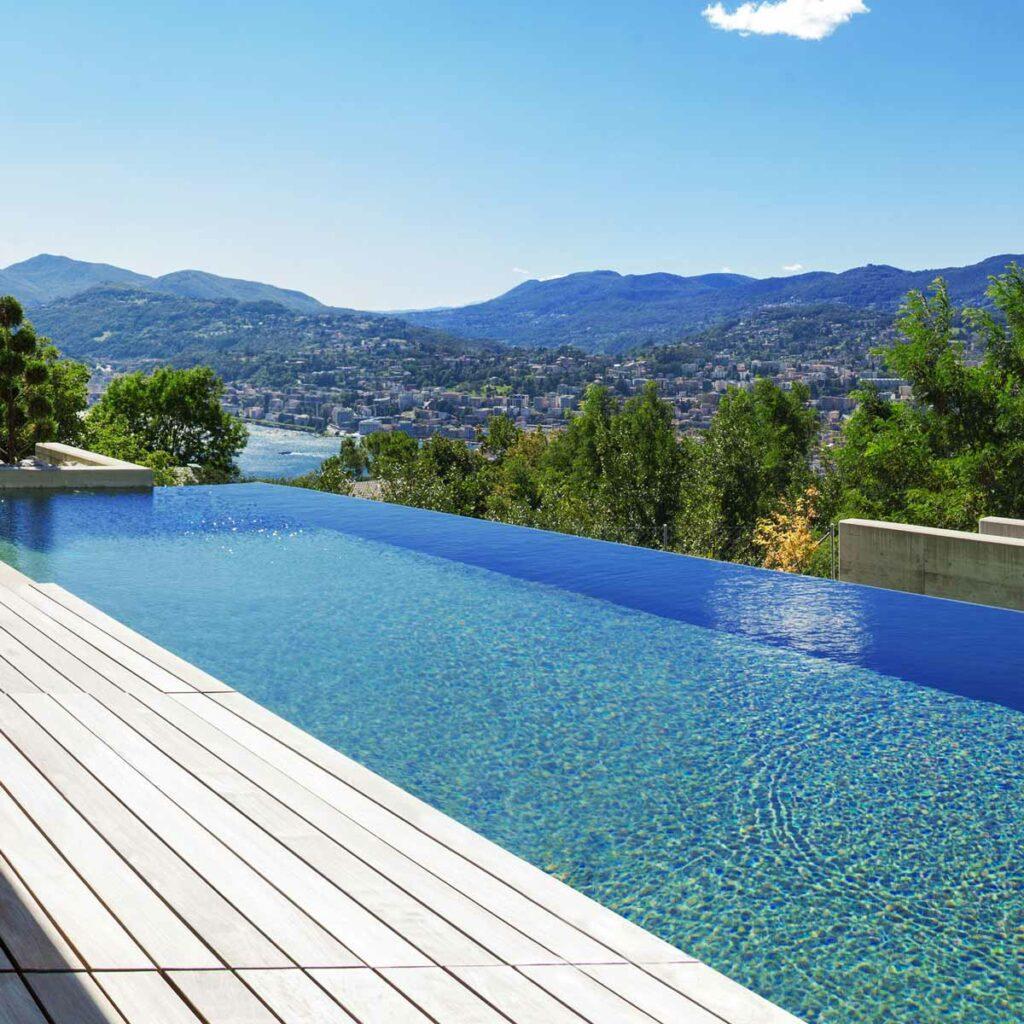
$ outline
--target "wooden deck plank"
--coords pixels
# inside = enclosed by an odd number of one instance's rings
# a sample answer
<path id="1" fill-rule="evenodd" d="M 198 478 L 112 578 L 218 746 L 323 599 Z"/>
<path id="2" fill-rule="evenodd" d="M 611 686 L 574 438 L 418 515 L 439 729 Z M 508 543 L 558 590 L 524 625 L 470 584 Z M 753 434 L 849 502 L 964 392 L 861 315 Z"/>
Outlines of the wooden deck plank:
<path id="1" fill-rule="evenodd" d="M 71 944 L 90 968 L 127 969 L 153 968 L 153 964 L 139 946 L 82 881 L 11 798 L 6 790 L 0 789 L 0 834 L 3 838 L 3 857 L 42 906 L 56 919 Z"/>
<path id="2" fill-rule="evenodd" d="M 81 694 L 54 698 L 174 802 L 261 875 L 270 880 L 299 907 L 306 907 L 313 920 L 340 941 L 346 935 L 354 953 L 366 963 L 383 966 L 424 965 L 430 961 L 399 933 L 389 928 L 218 794 L 183 768 L 165 749 L 181 756 L 185 737 L 164 737 L 165 748 L 160 749 L 135 731 L 94 698 Z M 213 785 L 239 785 L 240 776 L 223 766 Z M 301 830 L 312 835 L 312 828 L 299 820 Z"/>
<path id="3" fill-rule="evenodd" d="M 25 589 L 14 591 L 0 587 L 0 607 L 12 617 L 7 619 L 22 640 L 40 652 L 53 650 L 45 641 L 57 645 L 71 656 L 84 670 L 74 670 L 74 680 L 81 686 L 95 675 L 105 678 L 127 692 L 155 689 L 151 684 L 128 669 L 104 652 L 94 647 L 71 630 L 22 596 Z M 50 659 L 52 664 L 57 664 L 56 660 Z"/>
<path id="4" fill-rule="evenodd" d="M 432 1024 L 431 1020 L 378 974 L 368 969 L 316 970 L 308 972 L 327 992 L 361 1024 Z"/>
<path id="5" fill-rule="evenodd" d="M 2 974 L 0 978 L 0 1024 L 48 1024 L 21 978 L 15 974 Z"/>
<path id="6" fill-rule="evenodd" d="M 230 712 L 234 711 L 236 694 L 190 702 L 189 706 L 343 813 L 364 825 L 371 832 L 498 916 L 540 942 L 564 961 L 572 962 L 613 962 L 623 958 L 588 935 L 585 930 L 563 919 L 475 863 L 436 840 L 431 835 L 301 755 L 280 740 Z M 444 815 L 423 804 L 418 816 L 428 828 L 434 819 L 444 819 Z M 273 728 L 287 724 L 273 716 L 262 720 Z M 221 701 L 231 700 L 231 708 L 225 708 Z M 674 951 L 678 959 L 684 955 Z"/>
<path id="7" fill-rule="evenodd" d="M 85 882 L 158 967 L 220 967 L 216 958 L 125 863 L 86 821 L 5 738 L 0 737 L 0 775 L 6 789 L 67 862 L 72 863 Z"/>
<path id="8" fill-rule="evenodd" d="M 145 821 L 161 839 L 197 870 L 202 877 L 236 907 L 294 963 L 303 966 L 356 966 L 360 962 L 340 943 L 229 848 L 190 817 L 153 784 L 100 741 L 50 696 L 28 696 L 16 697 L 24 709 L 81 762 L 138 817 Z"/>
<path id="9" fill-rule="evenodd" d="M 29 985 L 55 1024 L 126 1024 L 124 1017 L 116 1009 L 90 975 L 83 973 L 60 972 L 35 974 L 26 976 Z"/>
<path id="10" fill-rule="evenodd" d="M 25 587 L 15 592 L 23 599 L 48 615 L 84 640 L 91 646 L 110 657 L 139 677 L 163 692 L 195 692 L 195 687 L 140 654 L 119 639 L 107 633 L 63 606 L 49 595 L 33 587 Z"/>
<path id="11" fill-rule="evenodd" d="M 156 695 L 152 706 L 170 705 L 170 710 L 186 718 L 183 732 L 131 697 L 111 692 L 103 703 L 121 719 L 162 750 L 172 754 L 176 762 L 281 843 L 400 936 L 404 936 L 434 962 L 442 964 L 498 964 L 502 961 L 455 927 L 433 907 L 414 898 L 386 874 L 380 873 L 374 850 L 365 862 L 296 813 L 293 801 L 304 796 L 314 799 L 300 787 L 293 787 L 280 799 L 268 793 L 209 751 L 191 733 L 190 725 L 209 728 L 204 721 L 187 712 L 172 700 Z M 489 941 L 489 930 L 500 930 L 502 922 L 482 913 L 478 931 L 482 940 Z M 369 963 L 380 960 L 382 952 L 355 947 L 354 951 Z M 541 948 L 533 945 L 542 960 L 548 959 Z M 386 965 L 395 966 L 392 952 Z M 350 832 L 357 831 L 355 824 L 348 822 Z"/>
<path id="12" fill-rule="evenodd" d="M 534 1024 L 539 1021 L 548 1024 L 586 1024 L 585 1019 L 572 1010 L 560 1003 L 543 989 L 521 973 L 510 968 L 495 969 L 489 968 L 455 968 L 452 972 L 465 984 L 495 1007 L 516 1024 Z"/>
<path id="13" fill-rule="evenodd" d="M 40 688 L 6 662 L 0 662 L 0 697 L 21 693 L 40 693 Z"/>
<path id="14" fill-rule="evenodd" d="M 539 907 L 546 907 L 590 937 L 595 945 L 601 944 L 633 963 L 670 963 L 691 961 L 691 957 L 440 812 L 239 693 L 211 696 L 214 702 L 232 710 L 239 717 L 376 804 L 389 810 L 392 814 L 469 863 L 476 864 L 494 879 L 500 879 Z M 568 956 L 574 962 L 603 962 L 616 957 Z"/>
<path id="15" fill-rule="evenodd" d="M 558 967 L 541 966 L 521 968 L 522 972 L 557 999 L 571 1008 L 593 1024 L 649 1024 L 658 1019 L 651 1016 L 616 993 L 606 988 L 576 967 Z M 678 1024 L 690 1024 L 684 1018 L 680 1018 Z"/>
<path id="16" fill-rule="evenodd" d="M 91 663 L 92 659 L 84 661 L 77 657 L 35 624 L 2 603 L 4 594 L 0 590 L 0 629 L 21 647 L 30 651 L 69 683 L 68 693 L 91 686 L 95 680 L 107 683 L 107 679 L 98 673 Z M 52 620 L 37 611 L 41 625 L 55 626 Z M 145 686 L 146 691 L 153 688 L 139 680 L 138 687 Z M 93 649 L 81 642 L 85 651 L 95 653 Z M 36 610 L 26 605 L 26 610 L 30 613 Z"/>
<path id="17" fill-rule="evenodd" d="M 439 968 L 415 969 L 387 970 L 381 972 L 394 986 L 428 1015 L 438 1021 L 466 1024 L 507 1024 L 507 1019 L 481 998 L 455 978 Z"/>
<path id="18" fill-rule="evenodd" d="M 720 1018 L 672 988 L 632 965 L 591 965 L 580 969 L 609 989 L 618 993 L 662 1024 L 719 1024 Z"/>
<path id="19" fill-rule="evenodd" d="M 93 977 L 129 1024 L 203 1024 L 164 978 L 155 971 L 96 973 Z"/>
<path id="20" fill-rule="evenodd" d="M 11 704 L 14 710 L 2 716 L 2 729 L 57 791 L 84 815 L 120 855 L 181 917 L 197 935 L 231 967 L 289 967 L 290 960 L 183 859 L 90 774 L 33 719 L 19 706 Z"/>
<path id="21" fill-rule="evenodd" d="M 2 856 L 4 844 L 0 844 L 0 938 L 13 961 L 13 966 L 26 970 L 49 970 L 78 969 L 84 966 L 78 956 Z M 5 956 L 4 963 L 11 964 Z"/>
<path id="22" fill-rule="evenodd" d="M 190 705 L 207 699 L 198 695 L 162 695 L 153 693 L 139 696 L 141 702 L 256 785 L 357 858 L 471 938 L 489 948 L 503 963 L 564 962 L 550 951 L 379 838 L 362 826 L 193 712 Z M 299 838 L 297 851 L 321 870 L 327 870 L 327 854 L 336 847 L 323 847 L 318 841 Z M 445 962 L 465 962 L 464 954 L 458 954 Z M 315 860 L 310 848 L 315 844 L 319 854 Z M 234 802 L 232 793 L 223 794 Z"/>
<path id="23" fill-rule="evenodd" d="M 352 1024 L 353 1018 L 329 995 L 306 974 L 298 970 L 242 971 L 241 976 L 259 997 L 287 1024 Z"/>
<path id="24" fill-rule="evenodd" d="M 686 964 L 650 966 L 649 971 L 669 985 L 732 1024 L 802 1024 L 798 1018 L 700 962 Z"/>
<path id="25" fill-rule="evenodd" d="M 230 692 L 233 688 L 210 675 L 195 665 L 178 656 L 68 591 L 54 583 L 36 584 L 36 589 L 42 592 L 59 604 L 127 646 L 134 651 L 200 692 Z"/>
<path id="26" fill-rule="evenodd" d="M 205 1021 L 215 1024 L 278 1024 L 278 1019 L 236 975 L 227 971 L 190 971 L 186 972 L 171 972 L 168 976 L 172 984 L 183 993 L 185 997 Z"/>
<path id="27" fill-rule="evenodd" d="M 66 693 L 76 691 L 74 684 L 31 650 L 18 641 L 5 628 L 0 628 L 0 659 L 13 670 L 28 679 L 42 692 Z"/>

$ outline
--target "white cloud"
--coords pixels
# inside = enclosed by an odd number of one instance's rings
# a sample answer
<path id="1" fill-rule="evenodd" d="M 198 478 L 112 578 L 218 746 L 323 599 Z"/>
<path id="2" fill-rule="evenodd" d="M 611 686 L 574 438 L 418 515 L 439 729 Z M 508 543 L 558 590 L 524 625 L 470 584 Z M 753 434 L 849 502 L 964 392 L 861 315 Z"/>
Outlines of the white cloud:
<path id="1" fill-rule="evenodd" d="M 870 12 L 864 0 L 749 0 L 730 12 L 722 2 L 711 3 L 704 9 L 703 16 L 715 27 L 728 31 L 737 31 L 743 34 L 786 35 L 805 40 L 821 40 L 831 35 L 837 28 L 851 20 L 856 15 Z"/>
<path id="2" fill-rule="evenodd" d="M 525 269 L 518 267 L 512 267 L 512 273 L 523 277 L 532 278 L 533 274 L 529 271 Z"/>
<path id="3" fill-rule="evenodd" d="M 782 268 L 785 273 L 799 273 L 805 269 L 803 264 L 798 263 L 794 263 L 789 265 L 786 265 Z"/>

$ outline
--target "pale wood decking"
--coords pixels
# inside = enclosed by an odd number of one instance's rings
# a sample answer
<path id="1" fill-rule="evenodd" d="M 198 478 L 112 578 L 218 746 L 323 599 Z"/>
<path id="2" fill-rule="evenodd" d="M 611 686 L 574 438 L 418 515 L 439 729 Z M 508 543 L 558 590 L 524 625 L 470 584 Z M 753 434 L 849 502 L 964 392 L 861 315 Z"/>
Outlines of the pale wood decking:
<path id="1" fill-rule="evenodd" d="M 798 1024 L 789 1015 L 455 822 L 55 585 L 33 585 L 6 571 L 0 580 L 0 1024 L 272 1024 L 428 1024 Z"/>

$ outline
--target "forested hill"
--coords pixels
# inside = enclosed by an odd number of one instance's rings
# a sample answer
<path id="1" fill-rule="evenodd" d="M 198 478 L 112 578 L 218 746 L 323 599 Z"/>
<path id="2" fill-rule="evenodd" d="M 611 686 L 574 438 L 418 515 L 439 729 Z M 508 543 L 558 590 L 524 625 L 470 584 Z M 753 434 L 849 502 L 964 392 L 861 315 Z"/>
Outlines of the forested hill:
<path id="1" fill-rule="evenodd" d="M 123 362 L 166 359 L 184 365 L 197 362 L 221 363 L 227 356 L 293 353 L 302 350 L 336 347 L 344 343 L 390 339 L 435 343 L 449 349 L 473 347 L 466 341 L 386 316 L 325 308 L 315 312 L 297 312 L 274 302 L 241 302 L 233 299 L 185 297 L 127 288 L 98 287 L 33 309 L 30 316 L 39 331 L 53 339 L 65 354 L 78 359 Z"/>
<path id="2" fill-rule="evenodd" d="M 919 271 L 871 265 L 840 273 L 815 272 L 781 278 L 758 279 L 727 273 L 682 278 L 671 274 L 623 275 L 610 271 L 585 272 L 547 281 L 528 281 L 494 300 L 463 307 L 401 314 L 407 320 L 467 337 L 484 337 L 514 344 L 553 346 L 570 344 L 589 351 L 620 351 L 642 344 L 665 344 L 704 330 L 727 320 L 758 314 L 771 307 L 831 305 L 839 316 L 844 306 L 853 320 L 862 310 L 892 315 L 910 289 L 925 289 L 938 275 L 948 280 L 952 297 L 959 303 L 983 303 L 990 276 L 1003 272 L 1010 262 L 1024 263 L 1024 256 L 1001 255 L 971 266 Z"/>
<path id="3" fill-rule="evenodd" d="M 316 299 L 304 293 L 258 282 L 223 277 L 198 270 L 185 270 L 154 277 L 107 264 L 86 262 L 56 255 L 43 254 L 0 270 L 0 294 L 14 294 L 24 306 L 30 308 L 73 297 L 96 287 L 130 287 L 143 291 L 199 299 L 232 299 L 242 302 L 272 301 L 295 311 L 312 312 L 328 308 Z"/>

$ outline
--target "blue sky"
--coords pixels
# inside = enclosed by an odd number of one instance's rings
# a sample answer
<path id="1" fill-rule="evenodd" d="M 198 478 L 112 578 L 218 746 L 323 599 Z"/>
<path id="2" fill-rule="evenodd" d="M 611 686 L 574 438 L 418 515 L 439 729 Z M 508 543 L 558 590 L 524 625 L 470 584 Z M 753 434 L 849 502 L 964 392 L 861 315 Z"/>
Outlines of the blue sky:
<path id="1" fill-rule="evenodd" d="M 1024 3 L 953 0 L 785 0 L 782 12 L 725 2 L 705 15 L 709 0 L 602 2 L 301 2 L 40 2 L 5 5 L 0 72 L 0 125 L 6 154 L 0 164 L 0 266 L 45 250 L 160 273 L 188 266 L 300 288 L 332 303 L 377 309 L 440 305 L 490 297 L 525 279 L 596 268 L 690 274 L 723 269 L 768 277 L 789 268 L 840 269 L 869 262 L 936 268 L 1024 249 L 1024 118 L 1022 114 Z M 820 41 L 731 31 L 730 27 L 822 33 L 821 12 L 848 18 Z"/>

